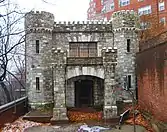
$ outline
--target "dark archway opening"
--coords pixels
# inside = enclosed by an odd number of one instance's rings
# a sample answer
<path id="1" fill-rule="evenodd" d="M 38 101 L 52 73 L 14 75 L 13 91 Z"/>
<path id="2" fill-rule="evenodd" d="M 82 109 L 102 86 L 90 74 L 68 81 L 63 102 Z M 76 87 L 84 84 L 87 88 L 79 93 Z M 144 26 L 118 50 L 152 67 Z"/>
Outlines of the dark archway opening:
<path id="1" fill-rule="evenodd" d="M 86 107 L 92 107 L 94 103 L 93 100 L 94 102 L 93 97 L 93 81 L 91 80 L 79 80 L 75 81 L 75 107 L 81 108 Z"/>

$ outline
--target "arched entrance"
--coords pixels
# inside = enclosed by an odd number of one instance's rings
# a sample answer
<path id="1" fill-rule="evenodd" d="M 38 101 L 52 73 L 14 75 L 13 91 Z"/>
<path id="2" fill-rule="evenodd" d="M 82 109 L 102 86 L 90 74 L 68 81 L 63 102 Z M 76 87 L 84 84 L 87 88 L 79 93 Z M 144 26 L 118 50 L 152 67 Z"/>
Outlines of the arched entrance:
<path id="1" fill-rule="evenodd" d="M 85 80 L 80 80 L 80 79 L 76 81 L 75 82 L 75 107 L 89 107 L 93 106 L 94 99 L 93 98 L 93 87 L 94 85 L 93 80 L 87 80 L 89 79 Z"/>
<path id="2" fill-rule="evenodd" d="M 102 79 L 98 77 L 86 75 L 80 75 L 82 76 L 77 76 L 69 79 L 67 80 L 66 95 L 66 106 L 69 107 L 75 107 L 79 108 L 88 107 L 102 106 L 104 103 L 104 79 Z"/>

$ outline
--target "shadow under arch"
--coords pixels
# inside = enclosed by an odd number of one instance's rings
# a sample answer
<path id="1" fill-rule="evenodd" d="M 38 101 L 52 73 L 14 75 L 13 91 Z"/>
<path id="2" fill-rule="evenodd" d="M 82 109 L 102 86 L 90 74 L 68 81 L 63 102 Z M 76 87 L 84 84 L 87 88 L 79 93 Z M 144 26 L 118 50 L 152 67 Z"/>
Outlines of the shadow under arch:
<path id="1" fill-rule="evenodd" d="M 84 75 L 79 75 L 81 76 L 77 76 L 67 79 L 66 84 L 66 106 L 70 108 L 72 107 L 79 108 L 95 107 L 98 108 L 103 107 L 104 101 L 104 79 L 100 78 L 96 76 Z"/>

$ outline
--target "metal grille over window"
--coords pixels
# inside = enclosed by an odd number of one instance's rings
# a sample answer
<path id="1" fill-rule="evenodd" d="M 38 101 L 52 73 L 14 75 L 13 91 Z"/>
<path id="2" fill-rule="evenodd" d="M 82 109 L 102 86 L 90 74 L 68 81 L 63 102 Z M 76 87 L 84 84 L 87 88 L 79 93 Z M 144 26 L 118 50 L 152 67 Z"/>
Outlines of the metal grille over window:
<path id="1" fill-rule="evenodd" d="M 97 56 L 97 44 L 95 43 L 93 43 L 89 45 L 89 57 L 93 57 Z"/>
<path id="2" fill-rule="evenodd" d="M 78 50 L 78 44 L 76 43 L 70 43 L 70 49 L 69 53 L 70 51 L 70 56 L 73 57 L 75 56 L 76 57 L 80 56 L 78 55 L 79 51 Z"/>
<path id="3" fill-rule="evenodd" d="M 85 42 L 81 43 L 70 43 L 69 46 L 69 56 L 72 57 L 96 57 L 97 55 L 97 44 L 95 43 L 90 43 Z"/>
<path id="4" fill-rule="evenodd" d="M 81 43 L 79 47 L 80 51 L 80 55 L 78 56 L 83 57 L 88 57 L 89 52 L 89 48 L 87 43 L 84 44 L 83 42 L 82 45 Z"/>

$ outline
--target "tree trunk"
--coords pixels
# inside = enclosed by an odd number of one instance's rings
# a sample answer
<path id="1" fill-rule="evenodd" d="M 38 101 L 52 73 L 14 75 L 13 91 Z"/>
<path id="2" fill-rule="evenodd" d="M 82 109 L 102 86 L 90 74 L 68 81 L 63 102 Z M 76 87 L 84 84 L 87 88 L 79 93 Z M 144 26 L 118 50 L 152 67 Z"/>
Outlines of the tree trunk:
<path id="1" fill-rule="evenodd" d="M 5 93 L 6 97 L 7 97 L 7 101 L 8 103 L 11 102 L 10 92 L 8 90 L 4 82 L 2 81 L 0 81 L 0 84 Z"/>

